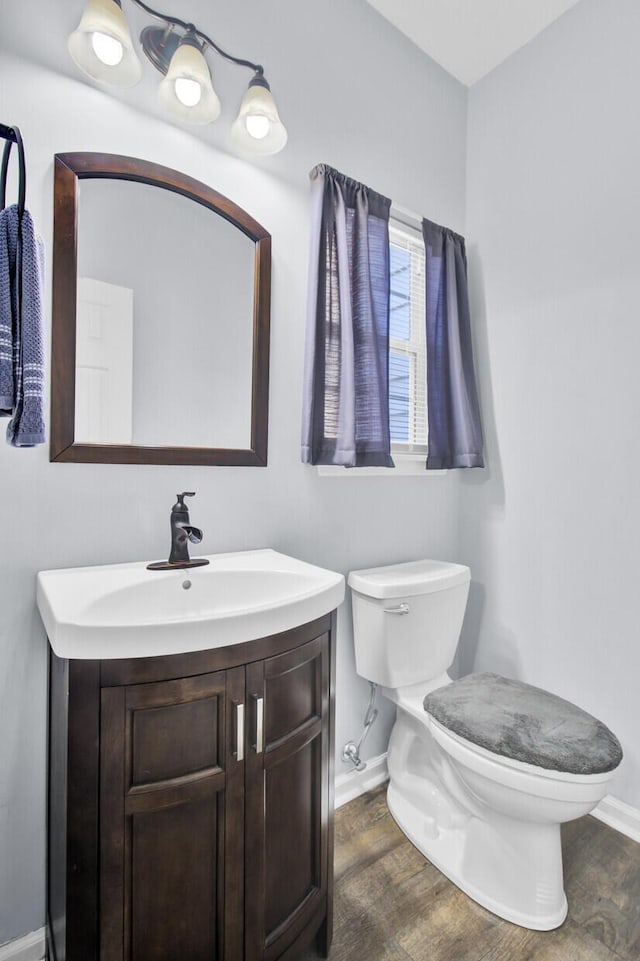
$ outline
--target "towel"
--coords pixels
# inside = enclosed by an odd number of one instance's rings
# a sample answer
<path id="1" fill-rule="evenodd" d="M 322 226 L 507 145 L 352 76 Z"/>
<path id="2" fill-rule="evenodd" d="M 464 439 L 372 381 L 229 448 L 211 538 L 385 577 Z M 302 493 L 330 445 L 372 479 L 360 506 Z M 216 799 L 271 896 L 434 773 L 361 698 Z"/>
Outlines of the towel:
<path id="1" fill-rule="evenodd" d="M 42 329 L 44 260 L 42 243 L 36 235 L 31 215 L 25 209 L 22 219 L 22 238 L 21 317 L 18 317 L 16 265 L 19 214 L 17 204 L 0 211 L 0 415 L 11 416 L 7 431 L 7 441 L 14 446 L 31 446 L 45 442 L 44 415 L 44 354 Z"/>

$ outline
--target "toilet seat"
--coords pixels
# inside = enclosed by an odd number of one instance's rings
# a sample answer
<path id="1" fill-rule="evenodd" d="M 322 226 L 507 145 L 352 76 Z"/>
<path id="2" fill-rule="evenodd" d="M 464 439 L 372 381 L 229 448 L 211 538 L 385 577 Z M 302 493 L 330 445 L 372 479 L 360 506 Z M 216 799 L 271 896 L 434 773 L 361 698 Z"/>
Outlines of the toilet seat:
<path id="1" fill-rule="evenodd" d="M 430 692 L 424 699 L 424 709 L 441 728 L 458 737 L 469 746 L 481 749 L 505 763 L 512 762 L 563 776 L 608 774 L 618 766 L 622 757 L 622 750 L 616 737 L 602 722 L 575 705 L 542 689 L 492 673 L 468 675 Z"/>
<path id="2" fill-rule="evenodd" d="M 445 754 L 482 776 L 518 791 L 542 798 L 561 800 L 569 798 L 576 801 L 597 803 L 602 797 L 602 786 L 610 781 L 610 772 L 591 774 L 576 774 L 548 769 L 496 753 L 453 732 L 424 709 L 423 703 L 426 699 L 423 685 L 416 685 L 412 688 L 396 691 L 385 691 L 402 710 L 411 716 L 428 731 Z M 450 681 L 447 688 L 457 682 Z"/>
<path id="3" fill-rule="evenodd" d="M 610 782 L 610 772 L 585 775 L 554 771 L 493 753 L 482 747 L 466 740 L 447 729 L 430 715 L 426 715 L 429 731 L 444 753 L 469 770 L 514 791 L 541 799 L 595 804 L 602 798 L 602 785 Z"/>

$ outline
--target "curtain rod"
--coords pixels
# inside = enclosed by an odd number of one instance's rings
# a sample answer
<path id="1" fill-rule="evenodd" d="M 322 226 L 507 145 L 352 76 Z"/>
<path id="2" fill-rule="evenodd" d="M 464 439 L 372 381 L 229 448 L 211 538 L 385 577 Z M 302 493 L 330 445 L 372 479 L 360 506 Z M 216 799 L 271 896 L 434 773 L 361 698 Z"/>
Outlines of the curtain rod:
<path id="1" fill-rule="evenodd" d="M 395 219 L 414 229 L 421 234 L 422 231 L 422 216 L 418 214 L 414 211 L 392 201 L 391 206 L 391 216 Z"/>

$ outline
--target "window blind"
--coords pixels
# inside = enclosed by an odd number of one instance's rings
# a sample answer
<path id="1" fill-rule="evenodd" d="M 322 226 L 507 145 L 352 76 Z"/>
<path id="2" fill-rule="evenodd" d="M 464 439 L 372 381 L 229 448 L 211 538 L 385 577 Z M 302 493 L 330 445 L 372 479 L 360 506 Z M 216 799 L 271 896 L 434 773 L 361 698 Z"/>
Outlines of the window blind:
<path id="1" fill-rule="evenodd" d="M 389 352 L 389 407 L 392 450 L 398 453 L 425 453 L 427 448 L 425 288 L 425 250 L 421 234 L 401 222 L 391 220 L 389 226 L 390 252 L 390 329 Z"/>

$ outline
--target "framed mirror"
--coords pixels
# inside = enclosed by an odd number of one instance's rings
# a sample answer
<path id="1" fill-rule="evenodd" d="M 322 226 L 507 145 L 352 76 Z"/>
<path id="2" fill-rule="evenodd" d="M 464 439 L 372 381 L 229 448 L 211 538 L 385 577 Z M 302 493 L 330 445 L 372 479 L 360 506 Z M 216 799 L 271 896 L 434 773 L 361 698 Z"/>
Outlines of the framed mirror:
<path id="1" fill-rule="evenodd" d="M 50 460 L 78 462 L 265 466 L 267 461 L 271 235 L 239 206 L 209 187 L 177 171 L 134 158 L 99 153 L 68 153 L 55 155 L 51 415 Z"/>

